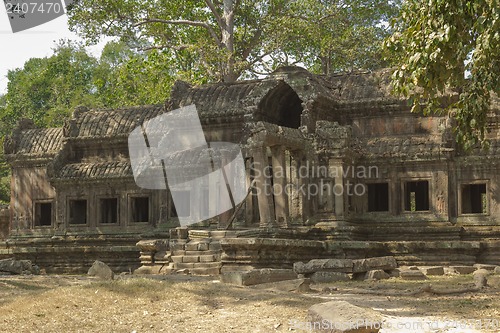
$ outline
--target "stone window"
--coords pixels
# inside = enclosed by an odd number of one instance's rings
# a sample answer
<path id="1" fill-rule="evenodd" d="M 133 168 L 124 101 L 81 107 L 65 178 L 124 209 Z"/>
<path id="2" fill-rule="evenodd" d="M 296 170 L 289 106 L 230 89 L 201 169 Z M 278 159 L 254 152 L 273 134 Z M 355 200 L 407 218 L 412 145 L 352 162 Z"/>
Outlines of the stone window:
<path id="1" fill-rule="evenodd" d="M 34 223 L 35 227 L 47 226 L 51 226 L 52 224 L 52 202 L 35 202 Z"/>
<path id="2" fill-rule="evenodd" d="M 461 188 L 461 214 L 487 214 L 488 209 L 487 188 L 486 183 L 479 183 L 477 184 L 463 184 Z"/>
<path id="3" fill-rule="evenodd" d="M 69 223 L 75 225 L 80 225 L 87 224 L 87 200 L 83 199 L 71 199 L 68 204 L 69 208 Z"/>
<path id="4" fill-rule="evenodd" d="M 99 204 L 100 218 L 99 223 L 104 224 L 114 224 L 118 223 L 118 198 L 102 198 L 99 200 Z"/>
<path id="5" fill-rule="evenodd" d="M 130 197 L 130 222 L 149 222 L 149 208 L 150 206 L 149 197 L 145 196 L 139 197 Z"/>
<path id="6" fill-rule="evenodd" d="M 371 183 L 367 184 L 368 200 L 368 212 L 389 212 L 389 186 L 386 182 L 384 183 Z"/>
<path id="7" fill-rule="evenodd" d="M 416 211 L 429 211 L 429 181 L 425 180 L 420 180 L 418 181 L 409 181 L 405 182 L 404 191 L 404 205 L 405 211 L 415 212 Z"/>

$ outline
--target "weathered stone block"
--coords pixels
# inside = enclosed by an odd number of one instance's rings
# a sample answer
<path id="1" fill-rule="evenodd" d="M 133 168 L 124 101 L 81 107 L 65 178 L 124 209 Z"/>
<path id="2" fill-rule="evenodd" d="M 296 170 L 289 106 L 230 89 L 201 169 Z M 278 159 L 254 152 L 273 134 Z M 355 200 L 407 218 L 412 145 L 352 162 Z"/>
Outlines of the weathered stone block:
<path id="1" fill-rule="evenodd" d="M 306 263 L 305 264 L 301 262 L 294 263 L 294 271 L 298 274 L 304 274 L 317 272 L 322 271 L 337 272 L 341 272 L 348 273 L 352 272 L 353 261 L 350 259 L 313 259 Z"/>
<path id="2" fill-rule="evenodd" d="M 491 275 L 487 277 L 487 285 L 494 288 L 500 288 L 500 275 Z"/>
<path id="3" fill-rule="evenodd" d="M 6 259 L 0 260 L 0 273 L 6 274 L 39 274 L 39 270 L 38 266 L 32 264 L 30 260 L 17 260 L 13 258 Z"/>
<path id="4" fill-rule="evenodd" d="M 347 281 L 351 279 L 347 273 L 339 272 L 328 272 L 320 271 L 314 273 L 310 276 L 310 280 L 314 283 L 328 283 L 338 281 Z"/>
<path id="5" fill-rule="evenodd" d="M 220 251 L 222 248 L 220 243 L 218 242 L 211 242 L 213 243 L 209 243 L 209 250 Z"/>
<path id="6" fill-rule="evenodd" d="M 421 267 L 420 269 L 422 272 L 423 273 L 428 276 L 439 276 L 444 275 L 444 267 L 440 266 L 435 266 L 431 267 Z"/>
<path id="7" fill-rule="evenodd" d="M 179 256 L 175 255 L 177 256 L 171 256 L 171 258 L 172 262 L 176 263 L 180 263 L 183 262 L 183 257 L 185 256 Z"/>
<path id="8" fill-rule="evenodd" d="M 182 257 L 182 262 L 185 263 L 195 263 L 199 262 L 199 256 L 195 255 L 195 256 L 190 255 L 186 255 Z"/>
<path id="9" fill-rule="evenodd" d="M 397 263 L 395 258 L 391 256 L 387 256 L 383 257 L 376 257 L 372 258 L 360 259 L 353 260 L 353 266 L 352 271 L 353 273 L 362 272 L 366 272 L 372 270 L 389 270 L 397 268 Z"/>
<path id="10" fill-rule="evenodd" d="M 205 251 L 209 250 L 209 243 L 203 242 L 201 243 L 199 243 L 197 249 L 199 251 Z"/>
<path id="11" fill-rule="evenodd" d="M 194 268 L 208 268 L 219 267 L 222 265 L 218 262 L 207 262 L 205 263 L 194 263 Z"/>
<path id="12" fill-rule="evenodd" d="M 401 278 L 405 280 L 425 280 L 427 279 L 426 275 L 419 270 L 401 270 L 400 273 L 400 278 Z"/>
<path id="13" fill-rule="evenodd" d="M 487 278 L 492 272 L 485 269 L 479 269 L 475 271 L 474 270 L 473 276 L 474 282 L 476 287 L 481 288 L 486 286 L 487 284 Z"/>
<path id="14" fill-rule="evenodd" d="M 473 267 L 477 269 L 475 270 L 484 269 L 490 271 L 495 271 L 493 270 L 497 267 L 496 265 L 482 264 L 474 264 Z"/>
<path id="15" fill-rule="evenodd" d="M 96 260 L 90 268 L 87 274 L 90 276 L 95 276 L 101 279 L 110 280 L 114 279 L 114 274 L 110 267 L 103 262 L 98 260 Z"/>
<path id="16" fill-rule="evenodd" d="M 496 266 L 494 270 L 494 274 L 500 274 L 500 266 Z"/>
<path id="17" fill-rule="evenodd" d="M 213 255 L 200 255 L 199 257 L 199 261 L 202 262 L 211 262 L 215 261 L 215 256 Z"/>
<path id="18" fill-rule="evenodd" d="M 450 266 L 450 270 L 451 269 L 456 273 L 461 275 L 470 274 L 474 272 L 476 270 L 475 267 L 469 266 Z"/>
<path id="19" fill-rule="evenodd" d="M 220 267 L 205 267 L 201 268 L 192 268 L 188 271 L 192 274 L 195 275 L 219 275 L 220 273 Z"/>
<path id="20" fill-rule="evenodd" d="M 183 269 L 188 268 L 186 269 L 194 268 L 195 263 L 175 263 L 175 268 L 178 269 Z"/>
<path id="21" fill-rule="evenodd" d="M 142 252 L 149 252 L 166 251 L 168 248 L 168 240 L 160 240 L 156 239 L 158 240 L 143 240 L 139 241 L 136 245 L 141 251 Z"/>
<path id="22" fill-rule="evenodd" d="M 279 281 L 296 279 L 297 275 L 292 270 L 286 269 L 275 269 L 266 268 L 262 269 L 257 269 L 249 271 L 243 272 L 245 271 L 226 272 L 221 275 L 221 282 L 245 286 L 273 282 Z"/>
<path id="23" fill-rule="evenodd" d="M 364 278 L 366 280 L 374 280 L 389 279 L 390 277 L 391 276 L 384 271 L 382 270 L 371 270 L 367 272 L 366 271 Z"/>
<path id="24" fill-rule="evenodd" d="M 378 332 L 382 326 L 382 315 L 371 309 L 362 308 L 343 301 L 332 301 L 324 303 L 316 304 L 308 308 L 308 314 L 307 319 L 313 331 L 317 332 L 340 333 L 374 333 Z"/>

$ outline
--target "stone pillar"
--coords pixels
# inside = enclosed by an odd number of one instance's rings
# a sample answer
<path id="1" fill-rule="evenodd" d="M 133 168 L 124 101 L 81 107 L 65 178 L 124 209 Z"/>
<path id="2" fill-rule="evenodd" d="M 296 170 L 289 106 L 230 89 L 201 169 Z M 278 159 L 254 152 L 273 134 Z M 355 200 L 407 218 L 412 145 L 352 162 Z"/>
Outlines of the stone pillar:
<path id="1" fill-rule="evenodd" d="M 254 191 L 252 188 L 250 195 L 246 196 L 245 209 L 245 220 L 246 226 L 252 225 L 255 220 L 254 215 Z M 246 183 L 247 187 L 251 187 L 254 175 L 253 174 L 253 167 L 252 158 L 247 158 L 245 161 L 246 179 Z"/>
<path id="2" fill-rule="evenodd" d="M 312 202 L 309 190 L 309 166 L 310 168 L 309 162 L 302 152 L 296 155 L 298 168 L 297 171 L 298 182 L 299 196 L 299 203 L 302 215 L 303 222 L 306 222 L 311 215 L 311 208 Z"/>
<path id="3" fill-rule="evenodd" d="M 337 220 L 344 220 L 344 192 L 348 189 L 344 189 L 343 168 L 341 161 L 329 160 L 329 170 L 330 174 L 334 176 L 334 185 L 333 189 L 334 199 L 334 209 L 335 215 Z"/>
<path id="4" fill-rule="evenodd" d="M 271 149 L 272 156 L 273 178 L 274 189 L 273 189 L 275 208 L 275 215 L 278 226 L 285 228 L 289 226 L 289 210 L 288 199 L 286 191 L 287 179 L 286 172 L 285 149 L 283 146 L 273 146 Z"/>
<path id="5" fill-rule="evenodd" d="M 254 162 L 256 173 L 256 186 L 257 190 L 260 221 L 260 227 L 264 228 L 273 226 L 275 219 L 274 204 L 272 194 L 271 181 L 268 174 L 264 174 L 268 168 L 268 160 L 266 147 L 260 147 L 253 150 Z"/>

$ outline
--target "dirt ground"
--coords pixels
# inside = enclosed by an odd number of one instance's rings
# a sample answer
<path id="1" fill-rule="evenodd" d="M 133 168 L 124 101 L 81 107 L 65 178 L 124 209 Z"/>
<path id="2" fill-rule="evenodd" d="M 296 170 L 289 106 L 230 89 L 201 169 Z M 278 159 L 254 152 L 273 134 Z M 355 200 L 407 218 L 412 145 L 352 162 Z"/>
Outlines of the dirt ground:
<path id="1" fill-rule="evenodd" d="M 498 289 L 486 288 L 479 292 L 454 295 L 410 294 L 425 284 L 431 283 L 434 289 L 447 290 L 466 287 L 472 285 L 472 275 L 434 277 L 427 281 L 404 281 L 394 278 L 383 281 L 353 281 L 324 285 L 312 285 L 312 292 L 302 293 L 290 291 L 295 285 L 291 282 L 276 283 L 249 287 L 240 287 L 220 283 L 215 277 L 196 277 L 175 275 L 152 278 L 121 276 L 115 281 L 100 281 L 84 276 L 43 276 L 0 276 L 0 332 L 186 332 L 307 332 L 306 319 L 307 310 L 311 305 L 332 300 L 344 300 L 356 305 L 374 309 L 384 314 L 385 320 L 381 332 L 500 332 L 500 295 Z"/>

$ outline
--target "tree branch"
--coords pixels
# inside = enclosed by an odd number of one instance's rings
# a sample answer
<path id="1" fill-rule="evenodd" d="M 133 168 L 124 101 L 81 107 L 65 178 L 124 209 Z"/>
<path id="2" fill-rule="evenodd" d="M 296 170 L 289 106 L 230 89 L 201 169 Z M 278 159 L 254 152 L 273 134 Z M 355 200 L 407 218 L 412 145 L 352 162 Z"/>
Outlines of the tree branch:
<path id="1" fill-rule="evenodd" d="M 152 50 L 157 49 L 155 50 L 160 50 L 168 48 L 171 49 L 178 51 L 181 51 L 188 48 L 192 47 L 192 45 L 187 44 L 183 44 L 181 45 L 175 46 L 169 45 L 165 45 L 151 46 L 147 47 L 139 48 L 140 51 L 145 51 Z"/>
<path id="2" fill-rule="evenodd" d="M 226 25 L 224 21 L 223 21 L 214 4 L 211 0 L 205 0 L 205 2 L 214 16 L 218 24 L 221 29 L 224 29 Z"/>
<path id="3" fill-rule="evenodd" d="M 133 24 L 133 27 L 137 27 L 148 24 L 153 23 L 158 23 L 176 25 L 184 25 L 202 27 L 206 29 L 212 37 L 217 44 L 217 46 L 222 47 L 220 39 L 214 30 L 209 24 L 205 22 L 186 20 L 168 20 L 152 18 L 150 19 L 146 19 L 137 23 Z"/>

